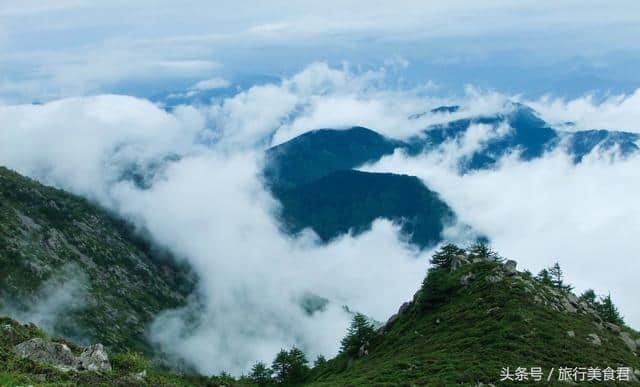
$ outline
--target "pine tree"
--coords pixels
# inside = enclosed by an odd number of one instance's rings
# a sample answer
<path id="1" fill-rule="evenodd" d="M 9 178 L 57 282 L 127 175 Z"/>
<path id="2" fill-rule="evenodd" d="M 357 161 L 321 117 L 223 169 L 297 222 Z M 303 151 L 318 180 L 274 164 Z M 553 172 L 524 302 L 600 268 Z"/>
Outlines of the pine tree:
<path id="1" fill-rule="evenodd" d="M 561 290 L 568 291 L 572 290 L 572 286 L 564 284 L 564 274 L 558 262 L 551 266 L 548 270 L 552 285 Z"/>
<path id="2" fill-rule="evenodd" d="M 273 371 L 267 367 L 265 363 L 261 362 L 256 362 L 253 366 L 249 375 L 251 381 L 261 387 L 271 384 L 272 380 L 271 376 Z"/>
<path id="3" fill-rule="evenodd" d="M 457 246 L 453 244 L 447 244 L 434 254 L 430 262 L 434 265 L 438 267 L 447 268 L 451 267 L 451 265 L 453 258 L 459 255 L 465 255 L 465 251 Z"/>
<path id="4" fill-rule="evenodd" d="M 290 372 L 290 364 L 287 350 L 282 349 L 276 356 L 272 363 L 271 367 L 274 375 L 275 380 L 280 383 L 285 383 L 288 379 Z"/>
<path id="5" fill-rule="evenodd" d="M 346 353 L 351 356 L 353 356 L 357 354 L 360 347 L 371 340 L 375 336 L 375 331 L 372 325 L 363 314 L 357 313 L 354 317 L 347 331 L 347 335 L 341 340 L 341 353 Z"/>
<path id="6" fill-rule="evenodd" d="M 542 269 L 538 274 L 536 278 L 538 281 L 545 285 L 553 285 L 553 281 L 551 276 L 548 270 L 546 269 Z"/>
<path id="7" fill-rule="evenodd" d="M 504 261 L 504 258 L 503 258 L 493 250 L 491 249 L 487 243 L 480 241 L 475 243 L 468 248 L 468 255 L 471 260 L 477 258 L 493 260 L 493 261 L 500 262 Z"/>
<path id="8" fill-rule="evenodd" d="M 607 322 L 619 325 L 624 325 L 624 321 L 617 308 L 613 302 L 609 293 L 606 297 L 602 297 L 597 309 L 604 321 Z"/>
<path id="9" fill-rule="evenodd" d="M 295 384 L 297 385 L 303 383 L 307 376 L 309 371 L 308 361 L 304 352 L 296 347 L 294 347 L 289 351 L 288 355 L 290 366 L 290 370 L 288 383 Z"/>
<path id="10" fill-rule="evenodd" d="M 579 299 L 586 302 L 591 305 L 595 305 L 598 303 L 597 299 L 597 295 L 593 289 L 587 289 L 580 295 Z"/>
<path id="11" fill-rule="evenodd" d="M 309 373 L 308 361 L 303 351 L 295 347 L 288 351 L 282 349 L 276 356 L 276 357 L 272 363 L 272 367 L 275 381 L 282 384 L 290 384 L 297 385 L 303 383 Z"/>
<path id="12" fill-rule="evenodd" d="M 327 361 L 325 357 L 322 355 L 318 355 L 315 361 L 314 362 L 314 367 L 317 367 L 325 365 Z"/>

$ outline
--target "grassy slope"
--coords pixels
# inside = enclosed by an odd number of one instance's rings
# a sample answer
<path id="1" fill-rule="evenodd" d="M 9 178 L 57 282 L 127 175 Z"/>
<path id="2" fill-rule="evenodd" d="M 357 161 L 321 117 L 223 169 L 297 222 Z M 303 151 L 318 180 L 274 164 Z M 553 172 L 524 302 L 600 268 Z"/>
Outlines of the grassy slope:
<path id="1" fill-rule="evenodd" d="M 139 386 L 143 385 L 158 386 L 197 386 L 218 385 L 225 381 L 219 379 L 200 376 L 188 376 L 160 371 L 152 367 L 147 359 L 142 355 L 135 353 L 120 353 L 110 354 L 110 360 L 114 371 L 101 373 L 91 372 L 62 372 L 50 366 L 35 363 L 28 359 L 18 359 L 12 351 L 13 346 L 34 337 L 48 339 L 47 335 L 33 324 L 23 325 L 11 319 L 0 317 L 0 386 L 23 386 L 27 385 L 42 386 L 70 386 L 83 385 L 106 386 L 118 385 L 123 386 Z M 81 348 L 66 340 L 53 338 L 52 341 L 66 343 L 76 356 L 81 352 Z M 146 378 L 140 380 L 133 376 L 143 370 L 147 372 Z"/>
<path id="2" fill-rule="evenodd" d="M 81 338 L 87 341 L 98 342 L 116 348 L 142 350 L 149 349 L 145 339 L 146 325 L 160 310 L 181 305 L 192 289 L 194 281 L 185 267 L 177 267 L 167 259 L 162 260 L 152 257 L 149 246 L 134 236 L 129 226 L 83 199 L 60 190 L 44 186 L 0 166 L 0 305 L 14 311 L 27 310 L 42 300 L 41 288 L 49 281 L 61 280 L 53 288 L 61 286 L 69 279 L 79 279 L 86 287 L 84 300 L 74 299 L 82 306 L 65 314 L 48 328 L 72 338 Z"/>
<path id="3" fill-rule="evenodd" d="M 594 316 L 587 312 L 570 313 L 557 306 L 554 290 L 520 274 L 496 283 L 487 280 L 487 276 L 500 269 L 501 265 L 491 262 L 482 262 L 463 267 L 452 273 L 445 272 L 437 273 L 429 279 L 439 294 L 449 298 L 440 305 L 426 309 L 422 300 L 435 290 L 422 289 L 407 311 L 401 314 L 386 333 L 379 335 L 372 344 L 368 356 L 358 359 L 349 367 L 349 359 L 341 355 L 313 371 L 313 385 L 345 386 L 376 385 L 471 385 L 477 382 L 496 383 L 502 367 L 532 367 L 539 366 L 546 370 L 552 367 L 632 367 L 640 370 L 640 360 L 622 341 L 616 333 L 604 328 L 598 328 L 594 323 Z M 477 277 L 468 287 L 461 285 L 460 278 L 472 271 Z M 590 345 L 586 336 L 595 332 L 602 340 L 602 346 Z M 640 335 L 624 327 L 637 339 Z M 575 337 L 569 337 L 567 331 L 575 331 Z M 534 300 L 537 293 L 540 302 Z"/>

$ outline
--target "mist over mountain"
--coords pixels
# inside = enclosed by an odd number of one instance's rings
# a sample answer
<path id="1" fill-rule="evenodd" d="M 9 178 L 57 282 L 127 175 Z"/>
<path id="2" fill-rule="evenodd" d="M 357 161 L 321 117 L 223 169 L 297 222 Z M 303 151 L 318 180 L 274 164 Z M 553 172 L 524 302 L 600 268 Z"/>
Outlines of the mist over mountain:
<path id="1" fill-rule="evenodd" d="M 335 355 L 352 315 L 343 306 L 383 322 L 416 292 L 428 266 L 428 258 L 441 242 L 469 243 L 484 237 L 505 255 L 518 256 L 521 264 L 535 272 L 559 260 L 577 289 L 595 288 L 612 293 L 630 326 L 637 326 L 640 312 L 631 292 L 636 286 L 635 236 L 640 226 L 634 202 L 638 188 L 637 116 L 633 114 L 639 92 L 600 102 L 586 98 L 571 100 L 523 100 L 515 96 L 469 89 L 463 97 L 439 98 L 414 89 L 388 89 L 379 80 L 383 72 L 354 72 L 317 63 L 282 81 L 255 86 L 202 104 L 165 107 L 137 97 L 114 95 L 67 98 L 36 105 L 1 105 L 0 163 L 22 174 L 91 200 L 146 232 L 151 244 L 170 253 L 178 263 L 188 265 L 199 279 L 185 305 L 157 313 L 148 328 L 148 343 L 169 361 L 208 374 L 224 371 L 240 374 L 258 360 L 269 361 L 281 349 L 297 345 L 311 357 Z M 316 312 L 305 310 L 310 295 L 328 301 Z M 603 272 L 599 265 L 614 249 L 618 264 Z M 604 112 L 598 117 L 615 117 L 610 123 L 592 120 L 595 111 Z"/>

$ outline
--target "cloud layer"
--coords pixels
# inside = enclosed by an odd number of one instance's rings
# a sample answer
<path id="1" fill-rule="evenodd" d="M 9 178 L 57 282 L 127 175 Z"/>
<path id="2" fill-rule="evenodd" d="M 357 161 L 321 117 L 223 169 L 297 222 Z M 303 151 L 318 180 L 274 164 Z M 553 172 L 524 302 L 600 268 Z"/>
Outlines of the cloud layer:
<path id="1" fill-rule="evenodd" d="M 467 1 L 429 2 L 410 0 L 372 4 L 361 1 L 329 1 L 313 4 L 282 0 L 246 5 L 239 3 L 215 3 L 199 0 L 188 0 L 177 4 L 168 1 L 66 0 L 48 4 L 35 0 L 0 4 L 0 100 L 29 102 L 71 96 L 130 90 L 139 95 L 153 95 L 214 77 L 241 78 L 249 74 L 290 75 L 312 61 L 322 60 L 337 64 L 346 59 L 365 68 L 393 62 L 405 71 L 398 72 L 397 78 L 430 79 L 439 84 L 460 86 L 470 82 L 501 88 L 517 83 L 523 91 L 541 92 L 539 82 L 561 95 L 603 88 L 626 89 L 636 86 L 640 80 L 632 69 L 640 52 L 637 36 L 640 28 L 638 3 L 632 0 L 621 0 L 608 2 L 568 0 L 543 7 L 537 1 L 525 0 L 513 4 L 496 1 L 471 2 Z"/>
<path id="2" fill-rule="evenodd" d="M 392 137 L 403 138 L 416 133 L 427 125 L 469 115 L 494 113 L 505 108 L 504 102 L 514 97 L 470 89 L 459 98 L 430 98 L 428 88 L 388 89 L 384 81 L 388 69 L 362 72 L 315 63 L 280 83 L 258 86 L 206 106 L 180 106 L 169 112 L 144 99 L 113 95 L 61 99 L 41 105 L 0 105 L 0 163 L 30 176 L 90 198 L 145 227 L 156 242 L 168 248 L 180 259 L 188 260 L 202 279 L 192 302 L 183 310 L 167 311 L 153 324 L 152 339 L 171 356 L 185 360 L 202 372 L 245 372 L 254 360 L 269 360 L 281 348 L 296 344 L 311 354 L 334 355 L 349 320 L 343 304 L 383 321 L 417 290 L 427 268 L 428 252 L 418 252 L 398 239 L 398 230 L 388 222 L 376 221 L 372 230 L 357 237 L 347 236 L 320 247 L 311 231 L 296 240 L 281 234 L 273 215 L 279 204 L 264 190 L 258 177 L 263 149 L 314 128 L 365 125 Z M 634 237 L 640 230 L 640 219 L 633 204 L 640 188 L 637 172 L 640 159 L 614 160 L 594 154 L 576 167 L 561 153 L 550 154 L 538 160 L 522 164 L 514 158 L 503 159 L 498 169 L 459 176 L 452 164 L 461 154 L 470 152 L 489 136 L 503 136 L 510 128 L 491 129 L 479 125 L 460 143 L 446 144 L 439 153 L 410 158 L 397 152 L 366 169 L 415 174 L 421 178 L 458 212 L 460 220 L 489 235 L 500 252 L 521 262 L 521 266 L 535 271 L 557 260 L 564 266 L 569 280 L 579 288 L 592 287 L 601 292 L 610 291 L 631 324 L 640 327 L 640 313 L 631 295 L 638 292 Z M 622 125 L 615 109 L 635 110 L 627 102 L 637 94 L 599 104 L 591 100 L 561 102 L 567 106 L 585 106 L 572 112 L 588 126 L 593 115 L 578 113 L 600 111 L 598 126 Z M 299 306 L 300 300 L 311 293 L 331 300 L 327 310 L 308 316 Z M 454 114 L 429 114 L 413 120 L 407 117 L 452 102 L 462 104 L 465 108 Z M 556 101 L 533 101 L 546 118 L 559 110 Z M 141 188 L 123 177 L 132 172 L 143 173 L 149 186 Z"/>

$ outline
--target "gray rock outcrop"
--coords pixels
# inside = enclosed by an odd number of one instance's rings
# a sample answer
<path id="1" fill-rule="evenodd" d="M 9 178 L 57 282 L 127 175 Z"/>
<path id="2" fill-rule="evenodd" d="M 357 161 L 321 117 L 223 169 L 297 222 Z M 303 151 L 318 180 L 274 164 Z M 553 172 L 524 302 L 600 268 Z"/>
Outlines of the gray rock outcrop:
<path id="1" fill-rule="evenodd" d="M 36 362 L 48 364 L 53 366 L 63 371 L 76 370 L 77 360 L 67 345 L 63 344 L 46 341 L 40 338 L 34 338 L 19 344 L 14 347 L 15 354 L 23 358 L 28 358 Z"/>
<path id="2" fill-rule="evenodd" d="M 108 357 L 107 353 L 102 344 L 96 344 L 88 347 L 82 352 L 78 358 L 78 369 L 82 370 L 93 371 L 111 371 L 111 366 Z"/>
<path id="3" fill-rule="evenodd" d="M 88 347 L 81 353 L 79 357 L 75 356 L 67 345 L 49 341 L 38 338 L 34 338 L 14 346 L 14 352 L 20 357 L 30 359 L 35 362 L 47 364 L 66 372 L 71 371 L 111 371 L 111 366 L 109 361 L 107 352 L 101 344 L 92 345 Z"/>

